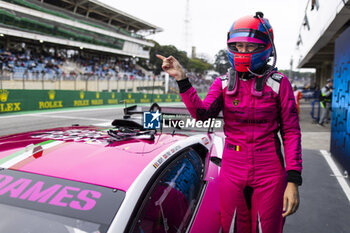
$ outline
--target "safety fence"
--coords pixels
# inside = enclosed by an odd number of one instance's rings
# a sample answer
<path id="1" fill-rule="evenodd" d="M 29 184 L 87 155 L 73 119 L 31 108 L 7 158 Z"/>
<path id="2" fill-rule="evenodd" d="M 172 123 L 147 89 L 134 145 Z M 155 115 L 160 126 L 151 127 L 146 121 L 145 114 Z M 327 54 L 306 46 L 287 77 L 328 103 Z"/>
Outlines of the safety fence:
<path id="1" fill-rule="evenodd" d="M 146 103 L 151 103 L 155 102 L 159 103 L 182 102 L 181 98 L 179 94 L 151 94 L 124 92 L 104 92 L 82 91 L 58 90 L 14 90 L 0 89 L 0 113 L 5 113 L 34 110 L 57 109 L 74 107 L 108 105 L 113 105 L 127 103 L 127 104 Z M 202 99 L 205 97 L 205 93 L 203 94 L 199 94 Z"/>
<path id="2" fill-rule="evenodd" d="M 319 100 L 317 99 L 316 99 L 311 102 L 311 113 L 310 111 L 311 117 L 316 123 L 319 122 L 320 116 L 321 105 Z"/>
<path id="3" fill-rule="evenodd" d="M 163 80 L 111 80 L 107 79 L 103 80 L 99 79 L 97 76 L 92 79 L 83 76 L 78 79 L 70 80 L 63 80 L 59 79 L 45 80 L 44 79 L 38 80 L 28 80 L 24 79 L 20 80 L 7 80 L 1 79 L 0 75 L 0 89 L 44 90 L 72 90 L 77 91 L 81 90 L 88 91 L 111 92 L 131 92 L 154 93 L 159 94 L 164 93 L 164 87 Z"/>

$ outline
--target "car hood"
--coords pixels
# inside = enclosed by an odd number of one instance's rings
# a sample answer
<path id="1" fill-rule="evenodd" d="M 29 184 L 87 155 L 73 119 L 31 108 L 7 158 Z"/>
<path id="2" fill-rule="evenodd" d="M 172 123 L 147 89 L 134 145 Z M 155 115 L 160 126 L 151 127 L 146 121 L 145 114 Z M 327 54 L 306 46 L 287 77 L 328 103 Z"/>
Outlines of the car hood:
<path id="1" fill-rule="evenodd" d="M 76 127 L 71 127 L 50 129 L 0 137 L 0 167 L 27 172 L 55 177 L 93 184 L 127 191 L 131 184 L 147 165 L 158 155 L 174 143 L 187 137 L 183 135 L 156 134 L 154 140 L 142 140 L 134 139 L 110 142 L 107 129 L 95 127 L 86 127 L 78 126 Z"/>

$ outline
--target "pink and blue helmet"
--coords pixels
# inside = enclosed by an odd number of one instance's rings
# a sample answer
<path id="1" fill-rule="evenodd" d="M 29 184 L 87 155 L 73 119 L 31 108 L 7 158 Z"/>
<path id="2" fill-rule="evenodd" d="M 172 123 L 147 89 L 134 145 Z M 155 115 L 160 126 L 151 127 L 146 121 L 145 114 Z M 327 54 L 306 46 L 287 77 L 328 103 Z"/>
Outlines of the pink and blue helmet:
<path id="1" fill-rule="evenodd" d="M 241 72 L 256 71 L 263 67 L 267 62 L 272 53 L 273 44 L 273 31 L 268 19 L 264 18 L 260 18 L 260 19 L 256 16 L 245 16 L 235 21 L 231 27 L 228 33 L 227 39 L 227 43 L 228 47 L 227 52 L 229 60 L 234 70 Z M 236 42 L 243 42 L 254 43 L 258 44 L 258 48 L 251 52 L 239 52 L 236 46 Z M 264 28 L 263 22 L 266 26 Z M 268 33 L 266 29 L 269 31 Z"/>

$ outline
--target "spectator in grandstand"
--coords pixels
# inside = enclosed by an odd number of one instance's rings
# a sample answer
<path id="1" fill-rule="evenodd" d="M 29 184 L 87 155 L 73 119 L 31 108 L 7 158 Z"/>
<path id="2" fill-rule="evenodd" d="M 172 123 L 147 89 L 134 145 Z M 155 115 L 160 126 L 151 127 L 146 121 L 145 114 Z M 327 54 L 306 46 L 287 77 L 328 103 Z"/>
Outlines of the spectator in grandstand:
<path id="1" fill-rule="evenodd" d="M 9 73 L 13 72 L 12 76 L 19 78 L 20 76 L 22 78 L 25 73 L 25 69 L 28 69 L 29 73 L 28 77 L 32 79 L 41 79 L 41 74 L 45 74 L 46 79 L 65 77 L 70 78 L 69 72 L 71 71 L 71 67 L 64 69 L 64 62 L 66 59 L 67 54 L 63 53 L 51 52 L 46 48 L 37 51 L 28 49 L 24 50 L 7 51 L 5 50 L 0 51 L 0 61 L 3 65 L 2 69 L 8 77 Z M 78 54 L 76 54 L 69 57 L 69 62 L 74 64 L 73 67 L 77 67 L 75 71 L 77 75 L 73 78 L 79 77 L 78 74 L 85 75 L 95 75 L 96 78 L 101 79 L 109 79 L 114 77 L 115 79 L 122 78 L 129 81 L 130 75 L 134 75 L 134 79 L 141 80 L 145 77 L 145 74 L 134 66 L 130 60 L 122 60 L 122 58 L 115 58 L 108 60 L 98 60 L 96 57 L 92 59 L 84 57 Z M 63 70 L 66 70 L 65 75 L 63 75 Z"/>
<path id="2" fill-rule="evenodd" d="M 163 61 L 162 69 L 177 80 L 182 98 L 192 116 L 198 120 L 205 120 L 216 117 L 219 112 L 223 111 L 225 124 L 224 128 L 226 137 L 219 182 L 220 212 L 221 221 L 224 233 L 232 232 L 243 233 L 254 231 L 269 233 L 282 233 L 284 218 L 297 210 L 299 202 L 298 186 L 302 183 L 301 176 L 302 163 L 301 156 L 301 137 L 297 111 L 292 88 L 287 77 L 275 70 L 276 57 L 272 66 L 267 64 L 269 57 L 276 53 L 273 41 L 273 33 L 271 25 L 261 12 L 257 12 L 255 16 L 249 16 L 243 17 L 234 22 L 227 35 L 227 52 L 232 68 L 225 76 L 217 78 L 211 86 L 206 98 L 202 101 L 189 81 L 184 70 L 179 62 L 173 56 L 167 57 L 156 55 Z M 277 133 L 280 129 L 282 133 L 286 168 L 283 160 L 280 143 Z"/>
<path id="3" fill-rule="evenodd" d="M 324 123 L 328 123 L 329 119 L 329 114 L 331 110 L 332 93 L 333 85 L 333 81 L 332 79 L 328 79 L 326 84 L 321 90 L 320 100 L 321 108 L 321 113 L 320 118 L 318 124 L 322 127 Z"/>

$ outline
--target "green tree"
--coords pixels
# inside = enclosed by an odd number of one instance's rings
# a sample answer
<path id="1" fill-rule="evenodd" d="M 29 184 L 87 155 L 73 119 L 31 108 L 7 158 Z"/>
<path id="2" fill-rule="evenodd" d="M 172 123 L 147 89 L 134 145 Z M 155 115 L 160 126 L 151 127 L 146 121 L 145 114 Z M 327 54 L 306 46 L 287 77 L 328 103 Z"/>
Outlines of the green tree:
<path id="1" fill-rule="evenodd" d="M 222 75 L 227 73 L 228 68 L 232 67 L 228 59 L 227 53 L 225 49 L 222 50 L 220 50 L 215 56 L 215 60 L 214 64 L 215 70 L 216 71 Z"/>
<path id="2" fill-rule="evenodd" d="M 187 65 L 187 70 L 197 73 L 204 74 L 205 72 L 206 71 L 212 69 L 213 66 L 210 64 L 202 60 L 197 58 L 192 58 L 194 59 L 189 59 L 188 66 Z"/>

